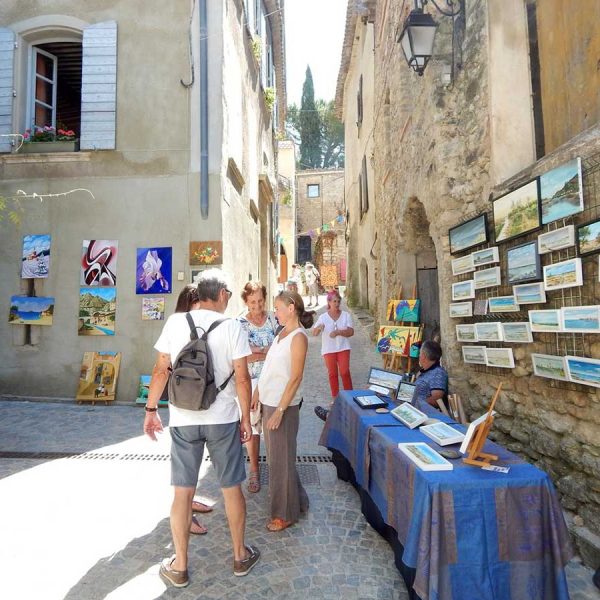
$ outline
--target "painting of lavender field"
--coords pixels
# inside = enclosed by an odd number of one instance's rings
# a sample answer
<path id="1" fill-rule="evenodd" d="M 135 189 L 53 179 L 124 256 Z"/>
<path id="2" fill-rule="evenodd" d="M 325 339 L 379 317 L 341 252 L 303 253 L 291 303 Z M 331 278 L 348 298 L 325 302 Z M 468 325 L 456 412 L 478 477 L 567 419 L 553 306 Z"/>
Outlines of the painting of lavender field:
<path id="1" fill-rule="evenodd" d="M 542 224 L 546 224 L 583 211 L 584 207 L 582 191 L 581 158 L 576 158 L 540 176 L 540 188 L 542 216 Z"/>

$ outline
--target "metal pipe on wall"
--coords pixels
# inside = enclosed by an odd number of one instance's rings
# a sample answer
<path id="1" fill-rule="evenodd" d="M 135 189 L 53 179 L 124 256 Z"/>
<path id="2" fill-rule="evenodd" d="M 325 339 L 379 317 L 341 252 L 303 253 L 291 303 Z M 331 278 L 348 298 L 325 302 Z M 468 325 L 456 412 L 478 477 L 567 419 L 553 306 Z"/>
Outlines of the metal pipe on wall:
<path id="1" fill-rule="evenodd" d="M 208 156 L 208 35 L 207 12 L 207 0 L 199 0 L 199 7 L 200 42 L 199 46 L 200 56 L 199 64 L 200 86 L 200 199 L 201 217 L 207 220 L 209 212 L 209 199 Z"/>

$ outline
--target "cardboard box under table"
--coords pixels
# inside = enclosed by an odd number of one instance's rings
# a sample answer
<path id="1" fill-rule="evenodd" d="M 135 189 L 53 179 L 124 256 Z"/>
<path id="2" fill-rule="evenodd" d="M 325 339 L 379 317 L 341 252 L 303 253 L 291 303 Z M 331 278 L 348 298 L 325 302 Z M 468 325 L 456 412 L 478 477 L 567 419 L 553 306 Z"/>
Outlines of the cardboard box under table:
<path id="1" fill-rule="evenodd" d="M 463 464 L 462 459 L 452 460 L 453 471 L 422 471 L 398 449 L 398 443 L 425 442 L 437 451 L 443 449 L 416 429 L 410 430 L 390 415 L 360 408 L 352 398 L 365 391 L 340 391 L 325 425 L 319 444 L 332 450 L 339 477 L 353 483 L 360 495 L 363 513 L 372 526 L 389 541 L 395 551 L 396 565 L 402 574 L 413 599 L 430 600 L 565 600 L 569 598 L 564 567 L 572 555 L 567 529 L 554 487 L 548 475 L 492 442 L 487 442 L 484 449 L 500 457 L 495 464 L 511 468 L 508 474 L 487 471 Z M 455 423 L 433 408 L 427 413 L 464 433 L 467 427 Z M 445 447 L 458 449 L 458 445 Z"/>

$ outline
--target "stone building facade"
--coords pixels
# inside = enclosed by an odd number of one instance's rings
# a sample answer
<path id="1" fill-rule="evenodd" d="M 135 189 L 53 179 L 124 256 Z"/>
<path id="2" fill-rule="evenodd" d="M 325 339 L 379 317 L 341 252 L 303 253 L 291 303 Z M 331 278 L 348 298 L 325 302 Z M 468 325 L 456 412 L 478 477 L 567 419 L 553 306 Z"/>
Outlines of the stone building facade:
<path id="1" fill-rule="evenodd" d="M 291 266 L 296 262 L 296 169 L 296 145 L 292 139 L 278 141 L 279 204 L 278 202 L 279 213 L 278 217 L 279 223 L 279 240 L 280 246 L 279 275 L 278 282 L 285 285 L 292 272 Z"/>
<path id="2" fill-rule="evenodd" d="M 373 259 L 375 292 L 367 304 L 380 324 L 385 322 L 386 302 L 400 286 L 422 290 L 424 278 L 438 289 L 441 339 L 452 392 L 460 394 L 471 418 L 482 414 L 499 382 L 504 383 L 492 436 L 548 472 L 556 484 L 578 548 L 585 561 L 596 568 L 600 562 L 600 395 L 596 388 L 533 376 L 531 352 L 600 358 L 600 339 L 595 335 L 580 336 L 572 343 L 566 334 L 534 334 L 534 343 L 514 345 L 515 369 L 504 369 L 465 364 L 455 330 L 456 323 L 475 323 L 478 319 L 451 319 L 448 313 L 453 283 L 473 276 L 453 277 L 448 229 L 481 213 L 487 213 L 492 242 L 492 199 L 577 156 L 582 158 L 585 211 L 563 222 L 577 225 L 597 217 L 595 206 L 600 204 L 600 110 L 596 93 L 587 89 L 597 81 L 595 45 L 581 40 L 598 40 L 600 21 L 592 5 L 587 6 L 586 18 L 569 14 L 566 2 L 466 0 L 464 13 L 453 19 L 442 17 L 428 5 L 439 25 L 432 60 L 421 78 L 408 68 L 396 39 L 412 4 L 381 0 L 349 1 L 346 35 L 338 86 L 337 108 L 343 113 L 346 130 L 346 155 L 356 162 L 361 153 L 362 134 L 354 124 L 358 89 L 357 76 L 364 74 L 368 53 L 375 52 L 372 104 L 362 110 L 366 116 L 372 110 L 373 166 L 373 192 L 369 211 L 374 211 L 374 228 L 357 223 L 349 242 L 349 256 L 358 261 Z M 538 308 L 600 303 L 597 256 L 583 259 L 584 285 L 577 294 L 549 294 L 549 305 Z M 506 262 L 501 260 L 502 285 L 475 296 L 478 298 L 511 294 L 513 289 L 506 282 Z M 500 252 L 536 238 L 538 234 L 559 226 L 555 223 L 499 246 Z M 544 265 L 575 256 L 575 247 L 567 252 L 541 256 Z M 484 320 L 527 321 L 527 309 L 516 315 L 486 316 Z M 349 289 L 361 285 L 359 269 L 350 267 Z M 565 43 L 566 52 L 556 53 L 557 34 Z"/>
<path id="3" fill-rule="evenodd" d="M 296 229 L 297 261 L 301 264 L 312 262 L 320 270 L 323 265 L 336 265 L 338 284 L 344 285 L 346 280 L 347 260 L 345 226 L 344 169 L 315 169 L 297 171 L 296 176 Z"/>
<path id="4" fill-rule="evenodd" d="M 150 373 L 154 360 L 153 346 L 164 322 L 141 319 L 142 296 L 136 293 L 136 249 L 152 247 L 172 247 L 172 285 L 164 297 L 167 316 L 173 312 L 179 291 L 193 276 L 189 242 L 213 241 L 222 243 L 222 268 L 230 274 L 233 294 L 228 314 L 237 316 L 243 307 L 239 292 L 248 278 L 264 280 L 272 296 L 276 289 L 279 248 L 276 205 L 278 197 L 276 135 L 283 127 L 286 105 L 283 0 L 201 0 L 195 3 L 176 3 L 166 10 L 163 2 L 80 2 L 70 0 L 55 2 L 7 0 L 0 5 L 0 133 L 6 136 L 30 129 L 33 118 L 67 120 L 80 139 L 80 151 L 50 154 L 49 148 L 27 155 L 10 143 L 17 138 L 0 137 L 0 195 L 12 199 L 20 189 L 30 194 L 58 194 L 84 188 L 67 196 L 22 199 L 23 215 L 18 228 L 5 220 L 0 225 L 0 312 L 7 314 L 13 294 L 55 297 L 54 323 L 51 327 L 12 325 L 0 319 L 0 394 L 56 397 L 74 397 L 84 350 L 122 352 L 117 400 L 135 401 L 140 375 Z M 117 240 L 115 335 L 77 336 L 83 240 Z M 21 279 L 23 235 L 50 233 L 52 239 L 49 277 L 42 279 Z M 33 79 L 39 82 L 39 94 L 33 95 Z"/>

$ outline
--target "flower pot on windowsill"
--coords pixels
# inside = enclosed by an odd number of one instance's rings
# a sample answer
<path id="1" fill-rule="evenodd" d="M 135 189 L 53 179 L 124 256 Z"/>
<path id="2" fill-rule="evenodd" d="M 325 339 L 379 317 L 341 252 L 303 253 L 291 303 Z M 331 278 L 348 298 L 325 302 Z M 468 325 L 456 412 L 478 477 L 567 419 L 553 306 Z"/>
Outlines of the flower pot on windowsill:
<path id="1" fill-rule="evenodd" d="M 74 140 L 70 141 L 58 141 L 36 142 L 28 142 L 23 144 L 18 153 L 44 153 L 67 152 L 75 152 L 79 151 L 79 140 Z"/>

